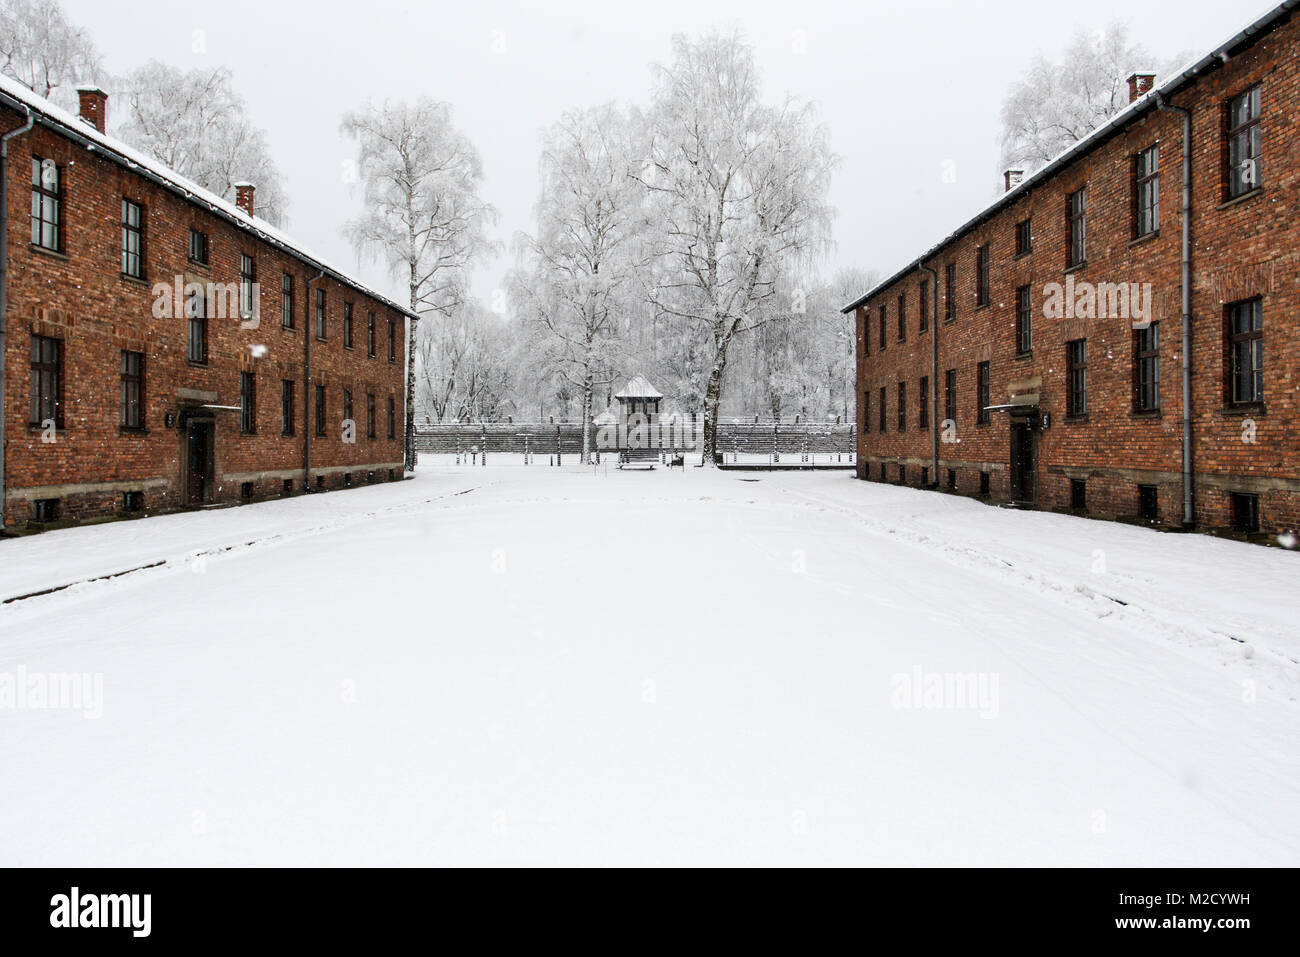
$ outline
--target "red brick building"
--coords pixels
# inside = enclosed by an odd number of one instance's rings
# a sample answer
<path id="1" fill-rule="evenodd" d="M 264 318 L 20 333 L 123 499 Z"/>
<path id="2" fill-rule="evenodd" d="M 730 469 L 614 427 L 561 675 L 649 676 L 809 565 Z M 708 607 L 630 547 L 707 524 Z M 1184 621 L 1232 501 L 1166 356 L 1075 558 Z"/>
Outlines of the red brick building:
<path id="1" fill-rule="evenodd" d="M 1158 83 L 1145 74 L 1131 77 L 1129 108 L 1028 179 L 1008 173 L 1006 194 L 937 245 L 844 309 L 856 313 L 859 478 L 944 489 L 1032 506 L 1169 525 L 1272 533 L 1300 526 L 1300 128 L 1300 29 L 1288 0 L 1180 74 Z"/>
<path id="2" fill-rule="evenodd" d="M 237 204 L 229 204 L 104 134 L 106 95 L 95 89 L 80 90 L 81 118 L 71 115 L 6 78 L 0 78 L 0 135 L 4 138 L 3 277 L 0 281 L 0 513 L 9 532 L 123 513 L 165 511 L 401 478 L 408 311 L 324 262 L 254 215 L 255 191 L 250 183 L 237 186 Z"/>

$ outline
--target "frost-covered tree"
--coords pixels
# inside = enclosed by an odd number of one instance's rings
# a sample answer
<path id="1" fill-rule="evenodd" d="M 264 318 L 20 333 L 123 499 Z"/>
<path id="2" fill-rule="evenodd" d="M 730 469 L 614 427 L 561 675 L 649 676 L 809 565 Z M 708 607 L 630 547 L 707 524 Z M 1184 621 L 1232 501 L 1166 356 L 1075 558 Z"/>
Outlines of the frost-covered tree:
<path id="1" fill-rule="evenodd" d="M 343 117 L 341 131 L 357 143 L 357 169 L 365 203 L 362 214 L 349 222 L 344 230 L 360 256 L 377 256 L 407 285 L 411 310 L 417 314 L 449 316 L 466 303 L 469 273 L 477 258 L 491 249 L 486 230 L 497 214 L 479 195 L 483 177 L 481 157 L 473 143 L 453 126 L 450 105 L 422 97 L 410 104 L 402 102 L 368 105 Z M 415 467 L 414 422 L 417 340 L 421 324 L 412 323 L 408 344 L 408 381 L 405 461 L 408 472 Z"/>
<path id="2" fill-rule="evenodd" d="M 590 422 L 597 388 L 612 383 L 622 342 L 621 327 L 634 293 L 643 251 L 640 244 L 646 224 L 642 188 L 632 174 L 639 164 L 635 116 L 611 103 L 597 107 L 567 112 L 545 133 L 540 163 L 541 191 L 536 207 L 537 233 L 517 237 L 521 261 L 509 284 L 516 312 L 523 321 L 539 324 L 543 333 L 537 339 L 556 377 L 580 398 L 580 422 Z M 590 431 L 583 429 L 582 463 L 591 461 Z"/>
<path id="3" fill-rule="evenodd" d="M 72 88 L 77 83 L 103 82 L 103 73 L 100 54 L 86 30 L 69 22 L 58 0 L 0 0 L 0 72 L 22 83 L 40 95 L 52 99 L 68 109 L 76 106 Z"/>
<path id="4" fill-rule="evenodd" d="M 1148 49 L 1130 40 L 1125 24 L 1116 20 L 1099 32 L 1081 29 L 1073 36 L 1059 63 L 1040 53 L 1010 89 L 1001 110 L 1003 167 L 1032 173 L 1074 143 L 1080 141 L 1129 105 L 1127 78 L 1135 72 L 1160 72 Z M 1176 59 L 1162 66 L 1166 70 L 1175 68 L 1182 60 Z"/>
<path id="5" fill-rule="evenodd" d="M 468 300 L 443 317 L 419 338 L 418 373 L 416 400 L 417 414 L 432 423 L 495 421 L 511 398 L 512 368 L 508 327 L 503 320 L 484 309 L 477 301 Z"/>
<path id="6" fill-rule="evenodd" d="M 276 225 L 284 224 L 288 207 L 280 172 L 271 157 L 264 132 L 250 121 L 244 99 L 234 91 L 230 71 L 223 67 L 213 70 L 195 69 L 186 71 L 152 60 L 119 80 L 118 108 L 109 112 L 114 122 L 114 133 L 126 142 L 213 193 L 232 201 L 235 197 L 234 184 L 242 181 L 256 184 L 257 215 Z"/>
<path id="7" fill-rule="evenodd" d="M 714 463 L 716 428 L 730 346 L 738 333 L 757 322 L 758 307 L 782 292 L 780 282 L 800 265 L 813 259 L 828 246 L 832 212 L 826 199 L 835 159 L 812 107 L 789 98 L 774 107 L 763 103 L 752 47 L 739 35 L 713 32 L 696 40 L 674 37 L 672 65 L 659 68 L 652 107 L 648 161 L 639 175 L 651 195 L 656 283 L 651 295 L 657 311 L 682 321 L 695 332 L 703 366 L 704 461 Z"/>
<path id="8" fill-rule="evenodd" d="M 765 308 L 760 321 L 736 337 L 733 356 L 734 384 L 729 388 L 722 415 L 758 415 L 787 420 L 798 414 L 808 421 L 837 417 L 851 422 L 855 406 L 853 381 L 855 370 L 853 317 L 841 314 L 841 308 L 873 284 L 872 273 L 859 269 L 842 269 L 828 279 L 815 276 L 806 277 L 793 303 L 776 296 L 772 308 Z"/>

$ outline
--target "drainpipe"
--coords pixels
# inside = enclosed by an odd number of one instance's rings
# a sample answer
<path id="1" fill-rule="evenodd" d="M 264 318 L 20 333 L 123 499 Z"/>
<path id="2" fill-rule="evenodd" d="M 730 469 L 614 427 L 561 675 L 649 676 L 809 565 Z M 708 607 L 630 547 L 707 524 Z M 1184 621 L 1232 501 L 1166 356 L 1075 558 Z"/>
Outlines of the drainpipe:
<path id="1" fill-rule="evenodd" d="M 931 433 L 932 459 L 931 486 L 939 489 L 939 420 L 937 398 L 937 378 L 938 352 L 937 339 L 939 334 L 937 312 L 938 276 L 937 271 L 921 263 L 918 268 L 929 275 L 931 284 L 929 328 L 931 337 L 931 372 L 929 384 L 929 405 Z"/>
<path id="2" fill-rule="evenodd" d="M 305 335 L 304 346 L 304 448 L 303 453 L 304 493 L 309 494 L 314 490 L 311 481 L 311 440 L 313 432 L 312 416 L 314 408 L 314 396 L 311 377 L 311 345 L 314 335 L 313 324 L 312 284 L 322 279 L 326 273 L 321 269 L 316 276 L 307 280 L 304 289 L 305 313 L 304 331 Z"/>
<path id="3" fill-rule="evenodd" d="M 1159 109 L 1180 114 L 1183 120 L 1182 146 L 1181 249 L 1182 369 L 1182 401 L 1183 425 L 1182 448 L 1183 524 L 1187 529 L 1195 526 L 1192 399 L 1192 252 L 1191 218 L 1192 214 L 1192 111 L 1169 103 L 1161 93 L 1157 92 L 1156 102 Z"/>
<path id="4" fill-rule="evenodd" d="M 3 534 L 7 487 L 5 479 L 6 409 L 7 301 L 9 212 L 8 207 L 8 144 L 10 139 L 30 131 L 36 120 L 30 109 L 22 105 L 26 120 L 23 125 L 0 136 L 0 534 Z"/>

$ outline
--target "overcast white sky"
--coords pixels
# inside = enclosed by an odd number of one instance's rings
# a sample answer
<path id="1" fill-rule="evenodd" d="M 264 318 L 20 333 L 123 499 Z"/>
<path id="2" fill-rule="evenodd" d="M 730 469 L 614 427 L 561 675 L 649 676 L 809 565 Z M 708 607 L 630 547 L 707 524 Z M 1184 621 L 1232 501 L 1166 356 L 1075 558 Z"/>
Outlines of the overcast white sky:
<path id="1" fill-rule="evenodd" d="M 581 1 L 424 3 L 376 0 L 359 3 L 258 0 L 64 0 L 70 18 L 91 28 L 112 72 L 122 72 L 153 57 L 180 67 L 226 64 L 257 123 L 265 129 L 290 196 L 290 233 L 316 252 L 390 293 L 399 289 L 376 263 L 359 263 L 339 230 L 360 203 L 341 176 L 350 148 L 337 134 L 340 114 L 363 101 L 428 95 L 453 103 L 456 122 L 479 146 L 486 168 L 485 195 L 502 213 L 497 235 L 507 244 L 517 230 L 529 230 L 536 193 L 539 132 L 568 108 L 612 99 L 646 101 L 651 63 L 667 61 L 672 33 L 701 31 L 714 24 L 741 26 L 755 44 L 769 99 L 788 91 L 819 104 L 841 164 L 830 195 L 837 212 L 833 264 L 887 270 L 899 266 L 970 216 L 997 194 L 997 113 L 1007 87 L 1040 49 L 1056 56 L 1076 27 L 1100 28 L 1111 19 L 1123 18 L 1160 61 L 1180 51 L 1201 53 L 1228 37 L 1269 6 L 1266 0 L 1224 4 L 1221 0 L 1094 0 L 1087 4 L 1051 2 L 772 2 L 768 0 L 661 0 L 651 3 Z M 504 256 L 476 274 L 475 290 L 485 298 L 500 286 L 510 260 Z M 942 181 L 944 160 L 956 163 L 956 183 Z M 205 31 L 206 54 L 192 52 L 196 30 Z"/>

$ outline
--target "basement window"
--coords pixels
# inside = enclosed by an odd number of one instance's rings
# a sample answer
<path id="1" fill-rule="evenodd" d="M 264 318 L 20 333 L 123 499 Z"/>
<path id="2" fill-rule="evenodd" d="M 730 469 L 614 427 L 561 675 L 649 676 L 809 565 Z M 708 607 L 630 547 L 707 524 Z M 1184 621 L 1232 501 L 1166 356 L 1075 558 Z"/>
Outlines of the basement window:
<path id="1" fill-rule="evenodd" d="M 294 492 L 293 479 L 284 479 L 282 485 L 282 496 L 289 496 Z"/>
<path id="2" fill-rule="evenodd" d="M 348 472 L 344 474 L 344 487 L 351 487 L 353 483 L 352 478 L 352 473 Z"/>
<path id="3" fill-rule="evenodd" d="M 1070 479 L 1070 508 L 1075 511 L 1080 512 L 1086 511 L 1086 480 L 1082 479 Z"/>
<path id="4" fill-rule="evenodd" d="M 318 474 L 315 479 L 316 489 L 324 489 L 324 476 Z"/>
<path id="5" fill-rule="evenodd" d="M 1231 513 L 1233 530 L 1242 533 L 1257 533 L 1260 529 L 1259 497 L 1255 494 L 1239 493 L 1231 493 Z"/>
<path id="6" fill-rule="evenodd" d="M 921 486 L 929 486 L 929 467 L 921 467 Z"/>
<path id="7" fill-rule="evenodd" d="M 254 482 L 243 482 L 240 486 L 240 501 L 246 504 L 252 500 L 254 492 Z"/>
<path id="8" fill-rule="evenodd" d="M 947 485 L 949 489 L 954 491 L 958 489 L 957 473 L 955 469 L 947 469 Z"/>
<path id="9" fill-rule="evenodd" d="M 990 473 L 986 472 L 981 472 L 979 482 L 979 494 L 982 496 L 986 496 L 990 495 Z"/>
<path id="10" fill-rule="evenodd" d="M 123 493 L 122 510 L 128 513 L 136 513 L 144 511 L 144 503 L 143 492 L 138 490 L 128 491 Z"/>
<path id="11" fill-rule="evenodd" d="M 1158 490 L 1156 485 L 1138 485 L 1139 497 L 1139 517 L 1144 521 L 1153 523 L 1158 521 Z"/>
<path id="12" fill-rule="evenodd" d="M 59 511 L 59 499 L 38 499 L 33 502 L 33 520 L 37 523 L 49 523 L 57 520 Z"/>

